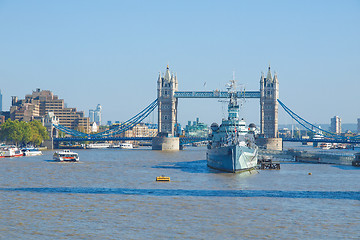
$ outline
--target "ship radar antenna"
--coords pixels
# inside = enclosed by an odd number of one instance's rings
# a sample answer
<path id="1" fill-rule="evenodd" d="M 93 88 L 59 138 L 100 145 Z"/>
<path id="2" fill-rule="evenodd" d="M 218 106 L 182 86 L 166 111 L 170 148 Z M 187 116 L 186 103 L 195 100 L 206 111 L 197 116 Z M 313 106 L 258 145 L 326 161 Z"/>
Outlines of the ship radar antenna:
<path id="1" fill-rule="evenodd" d="M 226 84 L 226 88 L 228 91 L 229 92 L 235 92 L 237 87 L 236 84 L 237 81 L 235 79 L 235 75 L 233 72 L 233 79 L 229 81 L 230 82 Z"/>

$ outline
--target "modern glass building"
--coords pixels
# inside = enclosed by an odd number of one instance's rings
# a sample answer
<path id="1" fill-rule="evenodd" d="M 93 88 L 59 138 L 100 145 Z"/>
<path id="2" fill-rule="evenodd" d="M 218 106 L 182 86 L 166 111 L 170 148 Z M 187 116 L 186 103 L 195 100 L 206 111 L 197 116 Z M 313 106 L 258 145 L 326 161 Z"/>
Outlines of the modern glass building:
<path id="1" fill-rule="evenodd" d="M 100 126 L 102 121 L 102 112 L 101 114 L 102 106 L 99 104 L 98 104 L 95 110 L 90 109 L 89 112 L 90 123 L 95 122 L 96 122 L 97 125 Z"/>
<path id="2" fill-rule="evenodd" d="M 195 120 L 192 124 L 191 121 L 188 121 L 188 123 L 185 128 L 185 136 L 188 137 L 208 137 L 209 131 L 209 130 L 208 126 L 204 123 L 199 122 L 199 118 L 196 118 L 196 122 Z"/>

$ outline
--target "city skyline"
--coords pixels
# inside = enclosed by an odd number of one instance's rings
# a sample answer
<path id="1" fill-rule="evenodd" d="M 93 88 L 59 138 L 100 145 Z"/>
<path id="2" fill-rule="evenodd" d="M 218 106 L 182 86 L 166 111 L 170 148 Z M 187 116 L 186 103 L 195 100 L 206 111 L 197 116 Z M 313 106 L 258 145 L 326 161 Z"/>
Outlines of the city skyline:
<path id="1" fill-rule="evenodd" d="M 338 115 L 344 123 L 355 123 L 360 116 L 360 111 L 355 105 L 359 84 L 360 54 L 360 34 L 357 30 L 360 26 L 360 1 L 347 1 L 343 3 L 335 1 L 300 2 L 274 1 L 241 2 L 235 1 L 199 1 L 195 2 L 185 1 L 180 3 L 161 1 L 148 2 L 138 1 L 131 2 L 109 1 L 102 3 L 97 1 L 75 2 L 69 1 L 53 2 L 1 1 L 0 6 L 0 25 L 4 32 L 0 42 L 0 68 L 1 90 L 3 97 L 3 110 L 9 110 L 12 96 L 22 97 L 37 88 L 50 90 L 65 100 L 69 106 L 87 112 L 99 103 L 103 106 L 102 115 L 104 121 L 125 121 L 143 109 L 156 98 L 156 83 L 159 72 L 164 72 L 168 63 L 171 71 L 177 74 L 180 90 L 198 91 L 225 90 L 225 85 L 235 72 L 237 81 L 245 85 L 245 90 L 259 90 L 261 72 L 266 73 L 270 63 L 272 74 L 276 71 L 279 81 L 279 98 L 291 109 L 310 122 L 328 123 L 333 116 Z M 206 123 L 220 122 L 224 114 L 224 105 L 216 100 L 200 99 L 180 99 L 178 107 L 178 121 L 185 126 L 187 120 L 199 117 Z M 260 100 L 246 100 L 243 111 L 246 121 L 259 124 Z M 279 108 L 279 124 L 287 124 L 293 121 Z"/>

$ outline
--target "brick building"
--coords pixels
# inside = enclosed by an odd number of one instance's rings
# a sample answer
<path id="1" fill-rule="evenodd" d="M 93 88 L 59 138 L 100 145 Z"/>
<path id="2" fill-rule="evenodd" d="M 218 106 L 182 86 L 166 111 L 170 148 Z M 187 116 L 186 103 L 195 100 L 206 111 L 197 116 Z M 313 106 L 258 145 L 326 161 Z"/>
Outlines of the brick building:
<path id="1" fill-rule="evenodd" d="M 84 112 L 75 110 L 77 108 L 66 108 L 63 99 L 59 99 L 57 95 L 54 95 L 50 90 L 44 90 L 36 89 L 33 93 L 25 96 L 25 99 L 20 100 L 16 97 L 12 97 L 12 105 L 10 109 L 10 116 L 12 120 L 27 121 L 31 121 L 35 119 L 41 120 L 47 114 L 52 111 L 59 120 L 59 124 L 69 128 L 77 130 L 88 133 L 90 132 L 90 127 L 89 118 L 85 116 Z"/>

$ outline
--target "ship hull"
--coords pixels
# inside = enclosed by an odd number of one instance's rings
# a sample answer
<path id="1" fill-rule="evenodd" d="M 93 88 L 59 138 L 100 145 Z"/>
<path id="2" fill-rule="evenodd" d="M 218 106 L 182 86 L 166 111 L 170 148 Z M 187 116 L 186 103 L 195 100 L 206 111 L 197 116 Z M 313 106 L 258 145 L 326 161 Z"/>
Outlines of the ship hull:
<path id="1" fill-rule="evenodd" d="M 207 165 L 211 168 L 227 172 L 232 172 L 232 173 L 244 171 L 254 169 L 257 165 L 257 150 L 243 146 L 234 145 L 236 146 L 230 146 L 208 149 L 206 155 L 207 161 Z"/>

